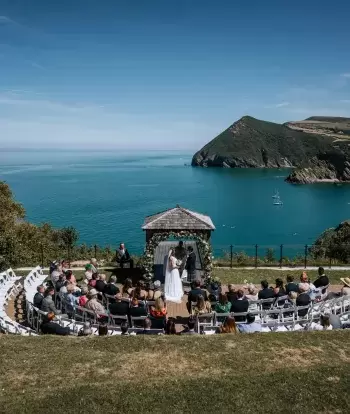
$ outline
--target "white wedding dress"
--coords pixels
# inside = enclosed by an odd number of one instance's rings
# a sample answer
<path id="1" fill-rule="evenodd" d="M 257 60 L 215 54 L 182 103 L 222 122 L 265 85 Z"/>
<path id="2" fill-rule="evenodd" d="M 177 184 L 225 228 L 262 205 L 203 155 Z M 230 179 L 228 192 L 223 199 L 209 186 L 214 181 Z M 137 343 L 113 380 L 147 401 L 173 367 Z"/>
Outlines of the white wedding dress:
<path id="1" fill-rule="evenodd" d="M 167 262 L 167 267 L 166 271 L 165 280 L 164 292 L 166 301 L 168 301 L 177 303 L 181 303 L 182 297 L 184 293 L 183 291 L 181 278 L 180 277 L 179 271 L 176 265 L 177 258 L 170 256 Z"/>

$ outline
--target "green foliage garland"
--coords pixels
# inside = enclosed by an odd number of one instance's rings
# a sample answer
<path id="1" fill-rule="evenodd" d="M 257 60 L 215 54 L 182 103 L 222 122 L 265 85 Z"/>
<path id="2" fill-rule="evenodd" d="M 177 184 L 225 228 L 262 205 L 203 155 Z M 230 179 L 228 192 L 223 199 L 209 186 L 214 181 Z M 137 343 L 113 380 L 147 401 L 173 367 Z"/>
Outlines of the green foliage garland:
<path id="1" fill-rule="evenodd" d="M 213 267 L 212 258 L 212 252 L 210 243 L 206 239 L 202 234 L 184 230 L 177 232 L 171 231 L 167 232 L 163 232 L 154 234 L 147 244 L 143 255 L 141 259 L 140 264 L 144 272 L 144 280 L 151 280 L 154 276 L 153 272 L 154 262 L 154 254 L 155 250 L 160 243 L 172 237 L 176 239 L 192 239 L 198 242 L 198 248 L 202 258 L 203 262 L 203 266 L 204 274 L 206 279 L 210 278 L 210 275 Z"/>

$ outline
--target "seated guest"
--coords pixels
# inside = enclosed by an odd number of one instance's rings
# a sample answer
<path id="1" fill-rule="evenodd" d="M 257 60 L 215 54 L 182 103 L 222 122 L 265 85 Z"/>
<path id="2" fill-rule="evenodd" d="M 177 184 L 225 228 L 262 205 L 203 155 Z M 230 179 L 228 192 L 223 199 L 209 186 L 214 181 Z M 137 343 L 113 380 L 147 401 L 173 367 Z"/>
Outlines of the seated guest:
<path id="1" fill-rule="evenodd" d="M 160 297 L 162 297 L 164 300 L 164 294 L 162 290 L 161 289 L 161 282 L 158 280 L 157 280 L 153 283 L 153 287 L 151 290 L 151 286 L 148 290 L 147 295 L 147 300 L 155 300 Z M 147 289 L 146 290 L 147 292 Z"/>
<path id="2" fill-rule="evenodd" d="M 89 300 L 88 301 L 85 306 L 85 308 L 93 311 L 98 314 L 106 314 L 106 311 L 103 306 L 97 299 L 98 293 L 96 289 L 91 289 L 88 295 Z"/>
<path id="3" fill-rule="evenodd" d="M 144 306 L 140 306 L 137 298 L 133 298 L 131 301 L 131 305 L 129 310 L 130 316 L 135 317 L 147 316 L 147 311 L 145 307 Z"/>
<path id="4" fill-rule="evenodd" d="M 176 330 L 176 326 L 174 320 L 170 319 L 169 318 L 166 324 L 165 330 L 165 334 L 169 335 L 173 335 L 177 334 Z"/>
<path id="5" fill-rule="evenodd" d="M 147 296 L 147 293 L 145 289 L 145 285 L 144 281 L 140 280 L 137 284 L 136 288 L 133 291 L 133 297 L 137 298 L 139 300 L 146 300 Z"/>
<path id="6" fill-rule="evenodd" d="M 340 293 L 342 297 L 343 296 L 350 296 L 350 278 L 348 277 L 346 278 L 340 278 L 343 284 L 343 286 Z"/>
<path id="7" fill-rule="evenodd" d="M 44 296 L 45 289 L 43 285 L 39 285 L 38 287 L 37 285 L 37 292 L 34 296 L 33 300 L 33 304 L 36 308 L 41 309 L 42 303 Z"/>
<path id="8" fill-rule="evenodd" d="M 228 333 L 232 333 L 236 334 L 239 333 L 236 323 L 235 318 L 231 317 L 227 317 L 223 324 L 217 329 L 218 333 L 223 333 L 221 334 Z"/>
<path id="9" fill-rule="evenodd" d="M 228 301 L 227 296 L 226 294 L 221 293 L 219 296 L 219 301 L 216 303 L 215 308 L 215 312 L 220 313 L 226 313 L 230 312 L 231 307 L 231 303 Z"/>
<path id="10" fill-rule="evenodd" d="M 60 264 L 60 268 L 62 272 L 63 273 L 67 273 L 65 272 L 69 270 L 69 265 L 68 261 L 67 261 L 64 259 L 63 259 Z"/>
<path id="11" fill-rule="evenodd" d="M 259 299 L 270 299 L 274 298 L 274 293 L 273 289 L 270 288 L 268 283 L 267 280 L 263 280 L 262 282 L 261 280 L 261 285 L 262 289 L 259 291 L 258 296 Z"/>
<path id="12" fill-rule="evenodd" d="M 95 273 L 98 273 L 98 263 L 96 258 L 93 258 L 90 260 L 91 270 L 93 274 Z"/>
<path id="13" fill-rule="evenodd" d="M 230 302 L 232 303 L 235 300 L 237 300 L 237 291 L 234 285 L 233 284 L 229 284 L 228 287 L 228 292 L 226 294 L 229 301 Z"/>
<path id="14" fill-rule="evenodd" d="M 104 293 L 111 296 L 115 296 L 120 291 L 117 285 L 116 286 L 117 281 L 117 277 L 113 275 L 110 278 L 109 282 L 105 287 Z"/>
<path id="15" fill-rule="evenodd" d="M 155 334 L 154 331 L 151 330 L 151 320 L 148 318 L 147 317 L 144 321 L 143 325 L 144 327 L 143 331 L 139 332 L 137 332 L 137 335 L 142 334 L 147 335 L 151 334 Z"/>
<path id="16" fill-rule="evenodd" d="M 188 294 L 188 301 L 186 305 L 187 307 L 188 312 L 191 313 L 191 303 L 193 302 L 197 302 L 197 300 L 198 296 L 202 296 L 206 302 L 208 300 L 208 296 L 206 291 L 202 289 L 201 288 L 201 281 L 197 280 L 193 282 L 192 288 Z"/>
<path id="17" fill-rule="evenodd" d="M 274 293 L 276 300 L 273 305 L 279 307 L 283 306 L 286 300 L 287 299 L 282 299 L 280 300 L 278 299 L 286 296 L 286 292 L 284 287 L 283 280 L 279 278 L 277 278 L 276 281 L 276 285 L 273 291 L 274 291 Z"/>
<path id="18" fill-rule="evenodd" d="M 300 283 L 305 283 L 309 284 L 309 291 L 311 292 L 315 290 L 316 288 L 312 282 L 310 281 L 308 276 L 306 272 L 307 271 L 303 271 L 300 277 Z"/>
<path id="19" fill-rule="evenodd" d="M 79 296 L 78 301 L 79 306 L 84 307 L 86 304 L 88 300 L 87 296 L 88 292 L 88 287 L 85 285 L 81 287 L 81 296 Z"/>
<path id="20" fill-rule="evenodd" d="M 55 285 L 59 278 L 60 274 L 62 274 L 63 273 L 59 270 L 59 266 L 56 262 L 52 267 L 52 271 L 50 277 L 51 275 L 51 280 L 53 284 L 54 285 Z"/>
<path id="21" fill-rule="evenodd" d="M 133 291 L 132 280 L 128 278 L 127 278 L 124 283 L 124 284 L 122 288 L 122 296 L 125 298 L 131 298 L 132 296 Z"/>
<path id="22" fill-rule="evenodd" d="M 330 318 L 328 314 L 326 315 L 321 315 L 320 318 L 320 323 L 318 323 L 312 322 L 309 328 L 309 330 L 315 330 L 319 331 L 324 330 L 332 330 L 333 328 L 330 322 Z"/>
<path id="23" fill-rule="evenodd" d="M 205 299 L 202 295 L 198 295 L 197 298 L 197 302 L 196 304 L 192 309 L 191 315 L 196 315 L 206 314 L 211 312 L 211 306 L 210 302 L 206 301 Z"/>
<path id="24" fill-rule="evenodd" d="M 65 273 L 66 277 L 66 280 L 68 280 L 70 284 L 76 285 L 77 283 L 76 284 L 76 279 L 71 270 L 67 270 Z"/>
<path id="25" fill-rule="evenodd" d="M 96 286 L 97 281 L 99 278 L 99 274 L 97 273 L 93 273 L 91 278 L 88 283 L 89 286 L 95 288 Z"/>
<path id="26" fill-rule="evenodd" d="M 47 334 L 60 335 L 65 336 L 70 335 L 70 328 L 68 327 L 63 327 L 61 326 L 57 323 L 53 322 L 55 315 L 53 312 L 49 313 L 43 317 L 43 321 L 40 326 L 41 331 L 43 334 Z"/>
<path id="27" fill-rule="evenodd" d="M 277 297 L 286 296 L 286 290 L 285 290 L 283 281 L 281 278 L 277 278 L 275 282 L 276 282 L 276 285 L 274 289 L 273 288 L 274 294 L 274 296 Z"/>
<path id="28" fill-rule="evenodd" d="M 53 300 L 53 297 L 55 293 L 55 291 L 53 287 L 48 287 L 45 292 L 43 300 L 41 306 L 41 311 L 51 313 L 51 312 L 58 316 L 62 312 L 57 309 L 56 310 L 55 304 Z"/>
<path id="29" fill-rule="evenodd" d="M 310 304 L 311 300 L 309 294 L 308 295 L 309 289 L 309 284 L 307 283 L 300 283 L 299 285 L 299 289 L 300 293 L 296 300 L 296 304 L 298 307 L 301 306 L 306 306 Z M 308 311 L 308 309 L 303 309 L 305 310 L 298 310 L 298 315 L 303 317 L 307 315 Z"/>
<path id="30" fill-rule="evenodd" d="M 325 272 L 323 267 L 319 267 L 318 272 L 319 277 L 315 280 L 314 285 L 316 289 L 324 287 L 328 285 L 329 285 L 329 279 L 325 274 Z"/>
<path id="31" fill-rule="evenodd" d="M 66 293 L 67 295 L 67 286 L 69 285 L 69 281 L 67 280 L 65 280 L 59 291 L 59 296 L 61 297 L 65 295 Z"/>
<path id="32" fill-rule="evenodd" d="M 163 300 L 163 299 L 159 297 L 155 301 L 155 305 L 150 307 L 150 315 L 155 318 L 162 318 L 166 316 L 167 314 L 167 310 L 166 305 Z"/>
<path id="33" fill-rule="evenodd" d="M 67 293 L 63 295 L 64 301 L 64 305 L 66 313 L 71 317 L 72 314 L 73 316 L 75 306 L 78 304 L 78 297 L 74 295 L 74 285 L 70 284 L 67 287 Z"/>
<path id="34" fill-rule="evenodd" d="M 60 292 L 60 290 L 64 285 L 66 281 L 66 277 L 65 274 L 61 274 L 59 277 L 58 281 L 57 281 L 55 286 L 56 292 Z"/>
<path id="35" fill-rule="evenodd" d="M 256 288 L 253 284 L 251 284 L 247 286 L 248 294 L 245 295 L 246 299 L 248 299 L 250 301 L 257 301 L 258 299 L 258 292 Z"/>
<path id="36" fill-rule="evenodd" d="M 127 322 L 122 322 L 121 325 L 121 335 L 128 336 L 130 335 L 129 330 L 128 332 L 129 327 Z"/>
<path id="37" fill-rule="evenodd" d="M 106 275 L 104 274 L 99 274 L 99 276 L 97 280 L 96 281 L 95 288 L 98 292 L 103 293 L 106 287 Z"/>
<path id="38" fill-rule="evenodd" d="M 191 317 L 189 317 L 187 323 L 187 329 L 181 332 L 181 335 L 196 335 L 199 333 L 195 331 L 195 322 L 196 324 L 195 318 Z"/>
<path id="39" fill-rule="evenodd" d="M 262 328 L 261 324 L 256 322 L 255 321 L 255 316 L 251 314 L 248 314 L 246 320 L 246 324 L 240 324 L 239 323 L 238 328 L 241 333 L 248 333 L 261 332 Z"/>
<path id="40" fill-rule="evenodd" d="M 121 243 L 119 248 L 116 252 L 116 259 L 117 263 L 119 263 L 121 268 L 124 268 L 124 266 L 127 262 L 128 263 L 130 264 L 130 268 L 134 268 L 134 262 L 124 244 L 125 243 Z"/>
<path id="41" fill-rule="evenodd" d="M 102 324 L 99 324 L 98 328 L 98 332 L 99 336 L 107 336 L 108 334 L 108 326 L 104 323 L 100 323 Z"/>
<path id="42" fill-rule="evenodd" d="M 288 275 L 287 278 L 287 283 L 285 287 L 286 293 L 287 294 L 289 295 L 290 292 L 299 292 L 298 285 L 298 284 L 294 282 L 294 278 L 292 275 Z"/>
<path id="43" fill-rule="evenodd" d="M 237 300 L 233 301 L 231 305 L 231 312 L 234 313 L 240 313 L 247 312 L 249 307 L 249 301 L 245 298 L 243 289 L 239 289 L 237 292 Z M 235 316 L 235 318 L 236 322 L 240 322 L 245 321 L 246 318 L 243 316 Z"/>
<path id="44" fill-rule="evenodd" d="M 93 274 L 92 270 L 92 266 L 91 264 L 87 264 L 86 266 L 85 264 L 85 277 L 87 281 L 87 284 L 92 278 L 92 274 Z"/>
<path id="45" fill-rule="evenodd" d="M 288 294 L 289 298 L 289 301 L 293 306 L 296 305 L 296 300 L 298 296 L 298 293 L 294 291 L 290 291 L 289 296 Z"/>
<path id="46" fill-rule="evenodd" d="M 109 304 L 109 310 L 112 315 L 119 315 L 124 316 L 128 314 L 129 312 L 129 303 L 125 301 L 122 301 L 122 296 L 120 292 L 115 295 L 115 302 Z"/>
<path id="47" fill-rule="evenodd" d="M 86 321 L 87 322 L 84 322 L 83 326 L 80 330 L 78 334 L 78 336 L 89 336 L 93 334 L 92 331 L 91 327 L 90 322 Z"/>

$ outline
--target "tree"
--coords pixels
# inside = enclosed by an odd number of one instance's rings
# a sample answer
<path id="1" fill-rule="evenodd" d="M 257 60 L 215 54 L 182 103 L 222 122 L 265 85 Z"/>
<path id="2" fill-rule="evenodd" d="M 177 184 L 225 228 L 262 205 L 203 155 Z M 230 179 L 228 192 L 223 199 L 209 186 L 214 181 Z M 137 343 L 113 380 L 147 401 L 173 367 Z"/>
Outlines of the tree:
<path id="1" fill-rule="evenodd" d="M 275 253 L 273 248 L 268 248 L 266 251 L 265 257 L 265 261 L 268 263 L 272 263 L 276 261 L 275 260 L 274 253 Z"/>
<path id="2" fill-rule="evenodd" d="M 77 230 L 73 227 L 71 226 L 69 227 L 65 227 L 60 230 L 60 238 L 64 247 L 71 251 L 73 249 L 79 238 L 79 234 Z"/>

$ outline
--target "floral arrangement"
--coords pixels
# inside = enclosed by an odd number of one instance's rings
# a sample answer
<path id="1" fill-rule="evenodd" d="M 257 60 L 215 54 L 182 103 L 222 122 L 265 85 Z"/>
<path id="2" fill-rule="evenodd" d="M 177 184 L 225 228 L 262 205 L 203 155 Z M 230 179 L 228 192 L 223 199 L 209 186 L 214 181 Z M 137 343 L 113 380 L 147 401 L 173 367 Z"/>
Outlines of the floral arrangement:
<path id="1" fill-rule="evenodd" d="M 172 237 L 176 239 L 192 239 L 197 241 L 199 252 L 202 258 L 204 274 L 206 279 L 210 276 L 213 267 L 211 246 L 209 242 L 206 240 L 205 236 L 199 233 L 183 230 L 177 232 L 171 231 L 167 232 L 155 233 L 146 245 L 144 253 L 140 261 L 140 265 L 144 272 L 144 280 L 150 280 L 153 278 L 154 254 L 155 250 L 161 241 L 165 241 Z"/>

